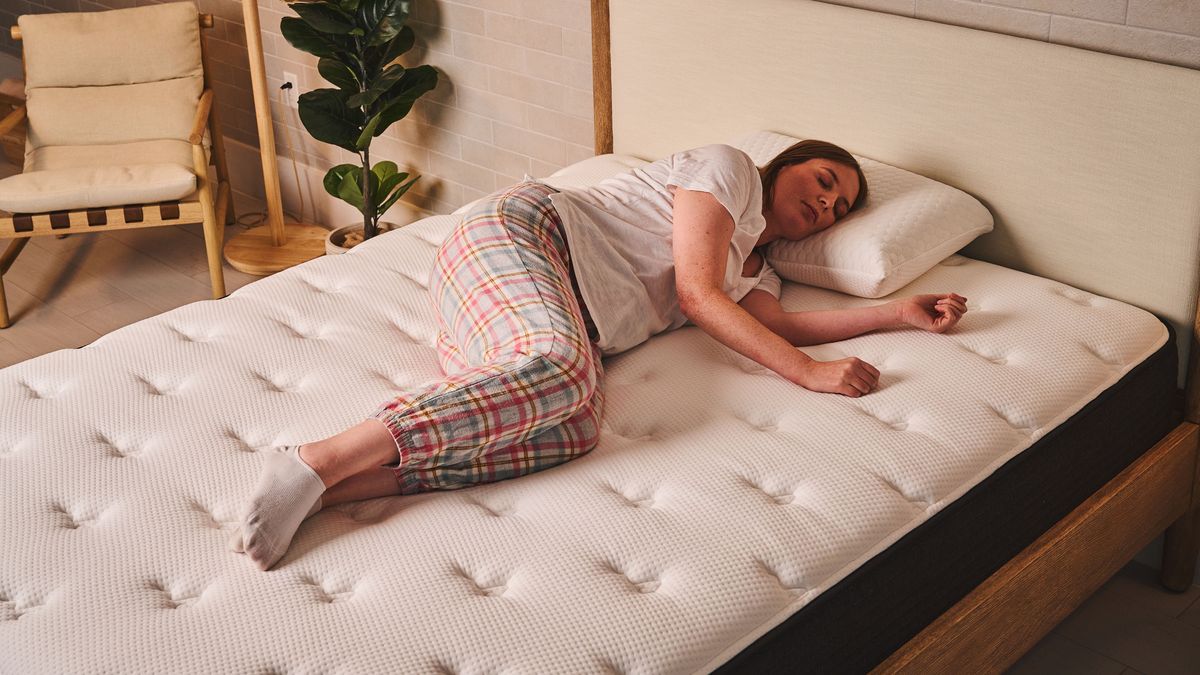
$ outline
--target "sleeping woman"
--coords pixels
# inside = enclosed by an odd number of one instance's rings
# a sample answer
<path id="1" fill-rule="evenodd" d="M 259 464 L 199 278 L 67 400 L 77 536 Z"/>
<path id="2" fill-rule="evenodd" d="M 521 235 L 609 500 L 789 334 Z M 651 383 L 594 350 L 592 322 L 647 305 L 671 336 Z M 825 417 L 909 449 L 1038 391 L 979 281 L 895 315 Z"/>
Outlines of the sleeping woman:
<path id="1" fill-rule="evenodd" d="M 682 152 L 584 189 L 557 190 L 539 182 L 522 183 L 488 197 L 469 210 L 438 251 L 429 287 L 440 326 L 438 351 L 445 378 L 385 402 L 370 418 L 330 438 L 270 453 L 231 546 L 267 570 L 283 556 L 301 522 L 325 506 L 384 496 L 461 488 L 543 470 L 589 452 L 598 442 L 604 397 L 602 357 L 628 350 L 657 334 L 692 323 L 728 347 L 808 390 L 860 397 L 876 388 L 880 371 L 856 357 L 824 362 L 812 359 L 795 347 L 842 340 L 884 327 L 907 325 L 936 333 L 952 328 L 966 311 L 966 299 L 956 294 L 918 295 L 869 307 L 790 313 L 780 308 L 780 280 L 765 262 L 760 247 L 779 239 L 798 240 L 829 227 L 865 202 L 868 190 L 862 170 L 849 152 L 825 142 L 810 140 L 793 145 L 760 169 L 747 154 L 726 145 L 713 145 Z"/>

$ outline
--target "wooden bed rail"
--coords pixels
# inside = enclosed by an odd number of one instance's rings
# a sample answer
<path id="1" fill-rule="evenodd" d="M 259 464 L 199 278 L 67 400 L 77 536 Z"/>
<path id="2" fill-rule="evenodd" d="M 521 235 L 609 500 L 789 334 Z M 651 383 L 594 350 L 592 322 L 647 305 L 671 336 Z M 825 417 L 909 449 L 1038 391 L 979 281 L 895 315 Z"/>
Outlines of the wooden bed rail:
<path id="1" fill-rule="evenodd" d="M 212 14 L 199 14 L 199 24 L 201 28 L 206 29 L 214 27 L 214 19 Z M 11 38 L 16 41 L 21 41 L 22 38 L 20 29 L 18 25 L 13 25 L 10 29 Z"/>

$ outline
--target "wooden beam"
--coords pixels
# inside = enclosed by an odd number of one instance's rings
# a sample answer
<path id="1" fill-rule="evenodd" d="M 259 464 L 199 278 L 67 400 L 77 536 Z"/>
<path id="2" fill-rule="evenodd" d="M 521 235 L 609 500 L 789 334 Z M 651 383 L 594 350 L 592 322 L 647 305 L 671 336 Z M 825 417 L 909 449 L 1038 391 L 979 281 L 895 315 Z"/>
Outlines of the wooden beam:
<path id="1" fill-rule="evenodd" d="M 1200 426 L 1185 421 L 1136 461 L 881 664 L 874 673 L 1000 673 L 1028 651 L 1166 527 L 1186 510 L 1191 499 Z"/>
<path id="2" fill-rule="evenodd" d="M 610 42 L 609 0 L 591 0 L 594 119 L 594 150 L 596 154 L 604 154 L 613 152 L 611 61 Z"/>

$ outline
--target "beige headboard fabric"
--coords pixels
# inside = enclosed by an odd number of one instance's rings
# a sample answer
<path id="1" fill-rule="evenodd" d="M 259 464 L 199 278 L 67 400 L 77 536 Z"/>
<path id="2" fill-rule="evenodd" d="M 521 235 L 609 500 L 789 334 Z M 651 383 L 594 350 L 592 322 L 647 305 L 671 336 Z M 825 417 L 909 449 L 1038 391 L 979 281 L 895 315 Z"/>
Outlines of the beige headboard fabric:
<path id="1" fill-rule="evenodd" d="M 1155 312 L 1174 323 L 1184 357 L 1192 340 L 1200 265 L 1200 72 L 1009 36 L 804 0 L 609 0 L 613 151 L 650 159 L 694 145 L 726 141 L 759 129 L 833 141 L 853 152 L 935 178 L 977 196 L 995 214 L 996 228 L 963 251 L 968 255 L 1057 280 Z"/>

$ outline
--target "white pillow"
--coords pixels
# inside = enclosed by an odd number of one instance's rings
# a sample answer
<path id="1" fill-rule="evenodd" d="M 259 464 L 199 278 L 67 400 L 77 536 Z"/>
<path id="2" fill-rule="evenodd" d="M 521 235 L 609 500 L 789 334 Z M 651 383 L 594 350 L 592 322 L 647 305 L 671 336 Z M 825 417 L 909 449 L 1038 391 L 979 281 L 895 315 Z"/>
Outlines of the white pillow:
<path id="1" fill-rule="evenodd" d="M 993 215 L 976 199 L 962 191 L 914 173 L 856 155 L 869 185 L 868 202 L 832 227 L 799 241 L 776 241 L 767 248 L 766 259 L 782 278 L 868 298 L 879 298 L 900 289 L 980 235 L 993 229 Z M 731 144 L 746 151 L 760 168 L 799 139 L 762 130 Z"/>
<path id="2" fill-rule="evenodd" d="M 540 180 L 549 185 L 556 188 L 588 187 L 605 179 L 648 163 L 633 156 L 613 154 L 605 154 L 588 158 L 567 166 Z M 453 216 L 463 214 L 483 198 L 465 204 L 453 212 Z M 529 176 L 525 176 L 525 180 L 534 180 Z"/>

